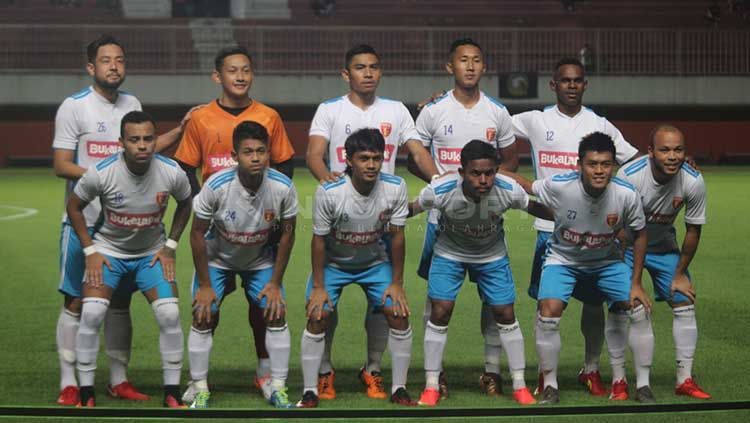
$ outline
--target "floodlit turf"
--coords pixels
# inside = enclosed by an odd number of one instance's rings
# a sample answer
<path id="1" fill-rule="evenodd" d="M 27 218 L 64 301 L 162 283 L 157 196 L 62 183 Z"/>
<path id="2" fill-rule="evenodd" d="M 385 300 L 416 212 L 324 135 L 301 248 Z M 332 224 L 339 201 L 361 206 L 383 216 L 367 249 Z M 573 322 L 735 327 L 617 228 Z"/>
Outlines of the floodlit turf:
<path id="1" fill-rule="evenodd" d="M 48 169 L 1 169 L 0 174 L 0 272 L 3 289 L 0 311 L 0 405 L 51 406 L 58 392 L 58 361 L 55 342 L 55 326 L 63 297 L 57 293 L 60 220 L 63 204 L 63 182 Z M 750 232 L 745 210 L 750 209 L 750 197 L 745 194 L 750 182 L 750 169 L 739 167 L 706 167 L 704 172 L 709 194 L 708 217 L 700 249 L 691 269 L 698 293 L 699 344 L 694 368 L 697 381 L 719 401 L 750 400 L 745 380 L 750 358 L 745 337 L 748 269 L 744 265 Z M 221 324 L 215 335 L 209 382 L 213 386 L 212 407 L 243 408 L 269 407 L 251 387 L 256 358 L 248 325 L 246 299 L 234 292 L 222 306 Z M 477 380 L 483 368 L 483 351 L 479 323 L 480 306 L 474 285 L 467 283 L 459 298 L 450 327 L 444 365 L 451 387 L 451 397 L 439 407 L 516 407 L 507 396 L 491 399 L 478 395 Z M 366 399 L 356 377 L 365 355 L 363 320 L 365 307 L 364 296 L 358 288 L 347 288 L 339 305 L 339 324 L 333 351 L 339 400 L 320 403 L 323 408 L 377 408 L 392 407 L 388 402 Z M 306 169 L 297 168 L 295 180 L 300 199 L 300 214 L 295 248 L 284 281 L 289 309 L 288 320 L 292 335 L 290 397 L 297 398 L 301 393 L 299 340 L 304 324 L 304 288 L 310 268 L 311 209 L 315 184 Z M 134 384 L 156 398 L 143 404 L 108 399 L 103 391 L 109 377 L 102 347 L 97 375 L 97 404 L 109 407 L 160 407 L 161 375 L 156 324 L 150 308 L 141 295 L 133 296 L 134 343 L 129 375 Z M 527 382 L 533 388 L 537 363 L 532 330 L 535 304 L 525 294 L 535 236 L 529 216 L 512 210 L 506 216 L 506 236 L 517 287 L 516 312 L 526 340 Z M 426 283 L 414 275 L 423 239 L 425 216 L 411 220 L 407 229 L 406 284 L 415 336 L 409 390 L 417 398 L 423 385 L 422 317 Z M 575 380 L 582 360 L 583 344 L 579 329 L 580 303 L 572 302 L 562 319 L 562 349 L 559 374 L 562 405 L 608 405 L 607 399 L 589 397 Z M 659 403 L 691 402 L 696 400 L 674 397 L 674 357 L 670 312 L 665 304 L 656 304 L 653 316 L 657 343 L 651 382 Z M 193 268 L 186 232 L 178 251 L 178 269 L 183 327 L 187 332 L 190 322 L 190 282 Z M 737 412 L 691 414 L 692 421 L 722 419 L 731 420 L 749 413 Z M 8 206 L 37 209 L 37 215 L 4 221 L 3 217 L 21 212 Z M 409 192 L 414 197 L 424 184 L 408 176 Z M 602 372 L 606 382 L 611 374 L 603 354 Z M 504 391 L 512 391 L 504 366 Z M 184 364 L 183 383 L 188 379 L 187 351 Z M 384 375 L 390 380 L 389 361 L 386 357 Z"/>

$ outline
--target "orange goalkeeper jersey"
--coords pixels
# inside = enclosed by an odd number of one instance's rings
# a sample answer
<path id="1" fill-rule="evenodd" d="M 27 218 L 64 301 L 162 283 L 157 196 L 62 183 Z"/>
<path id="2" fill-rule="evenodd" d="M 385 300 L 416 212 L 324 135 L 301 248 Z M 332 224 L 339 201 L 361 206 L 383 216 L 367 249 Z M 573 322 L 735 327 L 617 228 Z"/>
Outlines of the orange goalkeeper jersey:
<path id="1" fill-rule="evenodd" d="M 233 131 L 238 124 L 247 120 L 255 121 L 264 126 L 269 133 L 270 164 L 277 164 L 291 159 L 295 153 L 278 112 L 273 109 L 253 99 L 251 105 L 239 115 L 235 116 L 221 108 L 217 101 L 212 101 L 209 105 L 194 112 L 186 127 L 181 141 L 174 157 L 188 166 L 201 167 L 202 178 L 204 182 L 213 174 L 236 163 L 231 157 Z"/>

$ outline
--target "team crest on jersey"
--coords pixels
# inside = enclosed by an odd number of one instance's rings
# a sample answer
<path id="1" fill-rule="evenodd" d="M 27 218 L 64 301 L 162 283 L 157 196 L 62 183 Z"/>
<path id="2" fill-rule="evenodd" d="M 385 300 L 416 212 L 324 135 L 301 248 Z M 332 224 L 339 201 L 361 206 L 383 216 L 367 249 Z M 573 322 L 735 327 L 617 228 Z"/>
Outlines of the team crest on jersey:
<path id="1" fill-rule="evenodd" d="M 392 215 L 393 211 L 391 209 L 387 209 L 383 211 L 382 211 L 379 216 L 379 220 L 382 222 L 388 221 Z"/>
<path id="2" fill-rule="evenodd" d="M 169 192 L 167 191 L 161 191 L 156 194 L 156 201 L 157 205 L 164 207 L 167 205 L 169 196 Z"/>
<path id="3" fill-rule="evenodd" d="M 384 138 L 388 138 L 392 131 L 392 124 L 389 122 L 381 122 L 380 125 L 380 131 Z"/>
<path id="4" fill-rule="evenodd" d="M 121 192 L 117 192 L 114 194 L 113 201 L 116 204 L 122 204 L 124 201 L 125 197 L 123 193 Z"/>
<path id="5" fill-rule="evenodd" d="M 672 201 L 672 205 L 675 210 L 680 208 L 682 206 L 683 202 L 683 198 L 681 197 L 674 197 Z"/>
<path id="6" fill-rule="evenodd" d="M 613 214 L 607 214 L 606 221 L 608 225 L 608 226 L 613 227 L 618 223 L 619 219 L 619 215 L 615 213 Z"/>
<path id="7" fill-rule="evenodd" d="M 489 141 L 494 141 L 496 136 L 496 128 L 486 128 L 486 139 Z"/>
<path id="8" fill-rule="evenodd" d="M 275 216 L 275 211 L 271 209 L 266 209 L 264 212 L 264 220 L 268 223 L 269 223 L 274 220 Z"/>

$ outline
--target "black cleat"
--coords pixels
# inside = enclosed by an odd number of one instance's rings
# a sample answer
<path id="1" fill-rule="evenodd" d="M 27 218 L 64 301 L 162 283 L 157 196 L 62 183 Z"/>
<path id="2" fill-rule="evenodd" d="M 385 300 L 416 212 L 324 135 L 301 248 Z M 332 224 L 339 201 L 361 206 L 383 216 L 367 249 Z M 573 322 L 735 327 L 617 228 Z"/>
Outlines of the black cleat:
<path id="1" fill-rule="evenodd" d="M 297 408 L 314 408 L 318 407 L 319 403 L 319 399 L 317 395 L 312 391 L 305 391 L 302 398 L 296 405 Z"/>
<path id="2" fill-rule="evenodd" d="M 546 386 L 543 391 L 540 399 L 539 404 L 544 405 L 548 405 L 555 404 L 559 403 L 559 390 L 551 386 Z"/>
<path id="3" fill-rule="evenodd" d="M 655 403 L 656 401 L 655 397 L 650 387 L 651 386 L 646 385 L 641 387 L 636 390 L 635 397 L 635 401 L 643 403 Z"/>
<path id="4" fill-rule="evenodd" d="M 390 402 L 395 404 L 412 407 L 417 405 L 417 402 L 412 399 L 408 393 L 405 388 L 398 388 L 390 397 Z"/>

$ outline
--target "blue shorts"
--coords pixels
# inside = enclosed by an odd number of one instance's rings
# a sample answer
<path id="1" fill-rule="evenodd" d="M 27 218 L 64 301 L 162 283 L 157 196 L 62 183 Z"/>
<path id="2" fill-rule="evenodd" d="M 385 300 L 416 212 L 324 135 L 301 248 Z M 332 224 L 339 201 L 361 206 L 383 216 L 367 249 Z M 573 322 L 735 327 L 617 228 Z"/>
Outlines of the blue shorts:
<path id="1" fill-rule="evenodd" d="M 669 252 L 665 253 L 647 253 L 645 259 L 644 267 L 649 273 L 653 282 L 656 301 L 666 301 L 677 304 L 685 302 L 690 302 L 689 298 L 676 290 L 672 297 L 670 290 L 675 271 L 680 258 L 680 252 Z M 633 253 L 632 249 L 627 249 L 625 253 L 625 262 L 632 270 L 633 262 Z M 687 276 L 692 281 L 688 271 Z"/>
<path id="2" fill-rule="evenodd" d="M 495 261 L 487 263 L 464 263 L 452 260 L 435 254 L 432 259 L 432 264 L 430 269 L 428 287 L 428 298 L 436 300 L 455 301 L 465 278 L 467 271 L 471 273 L 477 282 L 480 297 L 485 304 L 492 305 L 502 305 L 513 304 L 515 300 L 515 285 L 507 256 Z"/>
<path id="3" fill-rule="evenodd" d="M 534 255 L 532 265 L 530 283 L 527 292 L 530 297 L 534 299 L 538 298 L 539 287 L 542 270 L 546 256 L 548 241 L 551 235 L 551 232 L 537 231 L 537 235 Z"/>
<path id="4" fill-rule="evenodd" d="M 61 228 L 60 249 L 60 258 L 59 262 L 60 272 L 60 279 L 58 287 L 58 291 L 66 295 L 77 298 L 81 296 L 82 285 L 85 271 L 85 256 L 81 247 L 80 241 L 72 226 L 67 223 L 63 223 Z M 130 296 L 137 289 L 130 278 L 126 278 L 113 293 L 113 297 Z M 88 228 L 88 232 L 92 237 L 94 232 L 93 228 Z"/>
<path id="5" fill-rule="evenodd" d="M 158 260 L 153 266 L 149 266 L 154 255 L 131 259 L 121 259 L 105 255 L 112 267 L 111 271 L 105 264 L 103 267 L 103 279 L 104 283 L 115 291 L 122 285 L 132 280 L 137 288 L 144 294 L 151 289 L 156 288 L 157 292 L 158 298 L 166 298 L 175 297 L 170 282 L 164 278 L 161 264 Z"/>
<path id="6" fill-rule="evenodd" d="M 365 269 L 349 270 L 340 269 L 326 264 L 324 268 L 324 281 L 325 287 L 331 302 L 336 306 L 340 298 L 341 293 L 344 287 L 352 283 L 356 283 L 362 288 L 366 295 L 369 303 L 373 308 L 377 309 L 384 306 L 389 307 L 393 304 L 391 298 L 386 298 L 385 305 L 383 305 L 383 295 L 392 282 L 392 268 L 391 263 L 385 262 Z M 309 301 L 313 286 L 313 275 L 311 273 L 308 279 L 306 291 L 306 300 Z"/>
<path id="7" fill-rule="evenodd" d="M 598 293 L 601 299 L 607 301 L 610 307 L 617 302 L 629 302 L 630 298 L 631 281 L 630 277 L 632 273 L 624 262 L 617 262 L 611 264 L 591 269 L 583 269 L 565 265 L 544 265 L 542 272 L 538 300 L 557 299 L 567 304 L 576 287 L 581 286 L 588 293 Z"/>
<path id="8" fill-rule="evenodd" d="M 220 305 L 224 298 L 236 289 L 235 278 L 238 274 L 242 281 L 242 285 L 245 291 L 246 298 L 262 308 L 265 308 L 266 302 L 265 296 L 261 301 L 257 298 L 259 294 L 270 280 L 273 273 L 273 267 L 249 271 L 238 272 L 214 267 L 209 265 L 208 268 L 211 285 L 216 294 L 217 300 Z M 194 300 L 199 288 L 198 276 L 194 273 L 191 293 Z M 218 304 L 212 304 L 212 313 L 218 313 Z M 283 286 L 281 288 L 282 297 L 285 298 L 285 292 Z"/>

